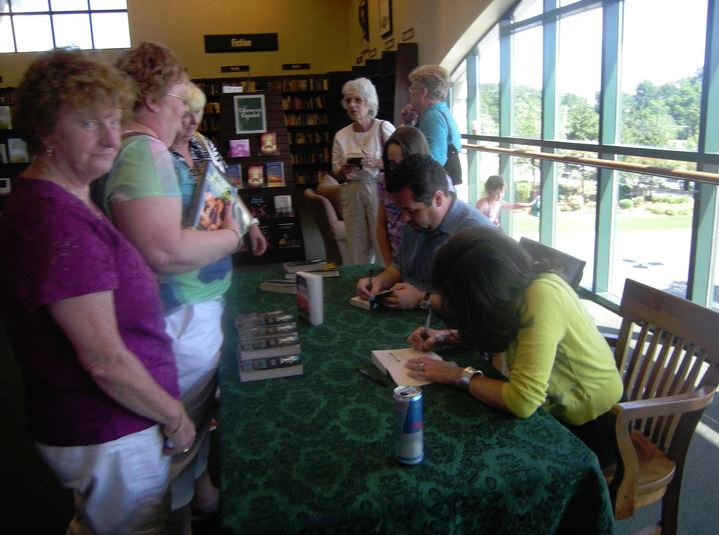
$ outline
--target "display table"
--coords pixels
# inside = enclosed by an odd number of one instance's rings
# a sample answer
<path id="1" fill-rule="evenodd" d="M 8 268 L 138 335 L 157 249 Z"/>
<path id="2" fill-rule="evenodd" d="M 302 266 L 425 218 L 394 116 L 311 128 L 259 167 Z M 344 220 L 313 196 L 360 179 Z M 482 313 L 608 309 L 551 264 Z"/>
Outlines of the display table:
<path id="1" fill-rule="evenodd" d="M 393 460 L 393 381 L 384 388 L 356 371 L 358 365 L 370 365 L 370 350 L 407 347 L 406 336 L 425 319 L 421 311 L 367 311 L 348 305 L 357 279 L 368 271 L 362 267 L 342 268 L 342 277 L 324 279 L 325 323 L 317 327 L 302 323 L 299 330 L 304 364 L 304 376 L 239 383 L 232 319 L 236 313 L 281 309 L 294 312 L 294 296 L 260 291 L 260 281 L 283 276 L 279 272 L 239 274 L 227 296 L 228 332 L 221 372 L 220 447 L 221 462 L 222 524 L 231 533 L 391 533 L 493 533 L 614 533 L 614 523 L 606 486 L 595 455 L 550 415 L 540 411 L 524 421 L 487 406 L 457 388 L 439 384 L 424 386 L 424 462 L 411 468 Z M 484 359 L 466 350 L 437 351 L 446 359 L 494 373 Z M 439 328 L 442 322 L 434 318 L 432 326 Z"/>

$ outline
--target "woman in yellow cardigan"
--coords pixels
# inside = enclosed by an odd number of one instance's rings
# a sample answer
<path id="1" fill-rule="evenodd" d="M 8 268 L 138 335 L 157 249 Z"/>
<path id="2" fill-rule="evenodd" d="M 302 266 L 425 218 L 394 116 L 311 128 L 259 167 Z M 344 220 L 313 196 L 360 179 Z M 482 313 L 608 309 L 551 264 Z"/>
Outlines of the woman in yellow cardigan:
<path id="1" fill-rule="evenodd" d="M 623 387 L 609 347 L 574 291 L 558 274 L 537 268 L 519 244 L 495 229 L 477 228 L 457 233 L 437 252 L 433 267 L 433 284 L 441 293 L 443 316 L 457 324 L 458 330 L 427 330 L 421 326 L 408 337 L 414 347 L 426 351 L 443 341 L 461 341 L 480 351 L 494 354 L 505 353 L 509 370 L 508 381 L 492 379 L 471 367 L 462 369 L 451 363 L 421 357 L 407 362 L 412 377 L 464 387 L 471 395 L 488 404 L 523 418 L 529 417 L 540 407 L 551 413 L 596 452 L 603 467 L 614 461 L 613 431 L 608 411 L 622 397 Z"/>

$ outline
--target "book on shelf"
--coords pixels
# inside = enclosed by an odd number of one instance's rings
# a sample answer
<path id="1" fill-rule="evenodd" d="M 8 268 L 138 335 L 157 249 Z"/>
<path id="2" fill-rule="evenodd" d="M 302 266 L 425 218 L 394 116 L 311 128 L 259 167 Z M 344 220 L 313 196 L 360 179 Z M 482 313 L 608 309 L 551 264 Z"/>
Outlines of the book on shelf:
<path id="1" fill-rule="evenodd" d="M 242 165 L 237 163 L 227 164 L 227 169 L 225 175 L 228 181 L 234 186 L 239 189 L 243 188 L 242 187 Z"/>
<path id="2" fill-rule="evenodd" d="M 299 271 L 312 271 L 325 270 L 327 267 L 327 263 L 325 259 L 321 258 L 312 258 L 310 259 L 284 262 L 283 267 L 286 273 L 295 273 Z"/>
<path id="3" fill-rule="evenodd" d="M 266 167 L 266 171 L 267 187 L 282 187 L 286 185 L 285 178 L 284 167 L 284 163 L 280 161 L 275 162 L 268 162 L 265 167 Z"/>
<path id="4" fill-rule="evenodd" d="M 285 377 L 298 376 L 303 374 L 303 367 L 301 355 L 291 355 L 284 357 L 273 357 L 265 359 L 258 359 L 248 362 L 241 362 L 239 367 L 240 381 L 242 382 Z"/>
<path id="5" fill-rule="evenodd" d="M 238 356 L 239 360 L 244 361 L 263 358 L 286 356 L 300 353 L 299 337 L 297 333 L 285 333 L 280 336 L 273 336 L 242 340 L 238 340 Z"/>
<path id="6" fill-rule="evenodd" d="M 259 327 L 266 327 L 295 321 L 295 316 L 279 309 L 274 311 L 246 313 L 236 315 L 235 320 L 235 325 L 238 331 L 242 331 Z"/>
<path id="7" fill-rule="evenodd" d="M 2 105 L 0 108 L 0 129 L 8 129 L 6 130 L 12 129 L 11 109 L 10 106 Z"/>
<path id="8" fill-rule="evenodd" d="M 404 365 L 409 359 L 417 357 L 427 357 L 438 360 L 443 360 L 441 357 L 432 351 L 426 352 L 419 351 L 412 348 L 404 349 L 376 350 L 371 352 L 371 359 L 373 363 L 382 373 L 390 375 L 397 385 L 418 386 L 430 384 L 430 381 L 423 381 L 412 378 L 406 373 L 410 370 Z"/>
<path id="9" fill-rule="evenodd" d="M 279 293 L 296 294 L 296 286 L 294 278 L 292 280 L 286 279 L 272 279 L 261 282 L 260 287 L 261 290 Z"/>
<path id="10" fill-rule="evenodd" d="M 8 163 L 8 155 L 6 145 L 2 143 L 0 143 L 0 163 L 4 164 Z"/>
<path id="11" fill-rule="evenodd" d="M 262 165 L 254 165 L 248 167 L 247 176 L 248 187 L 262 187 L 265 185 L 264 174 L 264 170 Z"/>
<path id="12" fill-rule="evenodd" d="M 257 195 L 249 197 L 248 203 L 248 207 L 254 218 L 261 219 L 269 217 L 267 199 L 263 196 L 255 196 Z"/>
<path id="13" fill-rule="evenodd" d="M 297 221 L 284 222 L 276 223 L 276 248 L 293 248 L 302 246 L 301 230 Z"/>
<path id="14" fill-rule="evenodd" d="M 246 138 L 242 139 L 235 139 L 229 140 L 228 157 L 232 158 L 243 157 L 250 157 L 250 140 Z"/>
<path id="15" fill-rule="evenodd" d="M 292 205 L 292 195 L 278 195 L 274 197 L 274 212 L 276 217 L 291 217 L 294 215 Z"/>
<path id="16" fill-rule="evenodd" d="M 306 319 L 313 325 L 319 325 L 323 323 L 324 315 L 323 278 L 313 273 L 309 272 L 300 271 L 296 273 L 296 293 L 297 299 L 298 315 Z"/>
<path id="17" fill-rule="evenodd" d="M 276 133 L 272 132 L 268 132 L 260 135 L 260 153 L 270 155 L 277 153 L 277 137 Z"/>
<path id="18" fill-rule="evenodd" d="M 7 141 L 8 154 L 10 163 L 24 163 L 29 162 L 27 144 L 21 138 L 8 138 Z"/>

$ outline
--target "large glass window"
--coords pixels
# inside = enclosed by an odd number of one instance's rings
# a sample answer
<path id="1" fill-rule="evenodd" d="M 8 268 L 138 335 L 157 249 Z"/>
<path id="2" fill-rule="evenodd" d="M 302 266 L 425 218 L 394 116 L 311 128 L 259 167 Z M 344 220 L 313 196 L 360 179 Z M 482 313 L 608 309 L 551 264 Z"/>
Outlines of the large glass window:
<path id="1" fill-rule="evenodd" d="M 602 9 L 594 9 L 589 11 L 561 19 L 559 26 L 559 41 L 557 67 L 557 89 L 559 96 L 559 106 L 557 139 L 581 141 L 597 141 L 599 129 L 598 97 L 600 90 Z"/>
<path id="2" fill-rule="evenodd" d="M 622 144 L 689 150 L 696 150 L 698 138 L 702 71 L 704 56 L 707 9 L 707 0 L 684 0 L 679 8 L 675 0 L 624 0 L 624 29 L 622 37 L 621 86 L 622 110 L 620 138 Z"/>
<path id="3" fill-rule="evenodd" d="M 610 280 L 610 293 L 618 296 L 622 294 L 625 278 L 631 278 L 657 288 L 685 297 L 687 292 L 687 280 L 690 254 L 694 185 L 685 181 L 634 173 L 618 172 L 619 184 L 619 197 L 616 215 L 617 222 L 614 239 L 612 274 Z"/>
<path id="4" fill-rule="evenodd" d="M 475 134 L 498 135 L 500 122 L 499 109 L 499 92 L 500 70 L 499 61 L 500 57 L 499 38 L 499 33 L 496 28 L 482 42 L 478 48 L 478 83 L 479 87 L 478 96 L 478 121 L 473 127 Z"/>
<path id="5" fill-rule="evenodd" d="M 44 51 L 57 47 L 75 46 L 84 49 L 106 49 L 130 47 L 130 39 L 126 0 L 47 0 L 0 0 L 0 53 Z"/>
<path id="6" fill-rule="evenodd" d="M 541 133 L 542 99 L 542 28 L 540 26 L 527 29 L 513 35 L 512 76 L 512 135 L 531 138 L 539 138 Z"/>
<path id="7" fill-rule="evenodd" d="M 510 197 L 513 203 L 528 203 L 538 195 L 540 186 L 541 167 L 539 160 L 525 157 L 510 157 L 510 163 L 512 170 L 512 188 Z M 539 219 L 537 210 L 521 209 L 507 207 L 507 214 L 511 219 L 512 237 L 518 240 L 522 235 L 535 240 L 539 240 Z M 516 146 L 520 149 L 531 149 L 531 147 Z"/>

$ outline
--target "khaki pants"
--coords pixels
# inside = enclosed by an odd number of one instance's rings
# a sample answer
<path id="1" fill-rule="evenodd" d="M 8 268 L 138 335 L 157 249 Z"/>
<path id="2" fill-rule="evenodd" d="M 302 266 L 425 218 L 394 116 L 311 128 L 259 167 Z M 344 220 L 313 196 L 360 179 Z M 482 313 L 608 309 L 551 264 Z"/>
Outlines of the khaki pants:
<path id="1" fill-rule="evenodd" d="M 376 230 L 378 202 L 377 182 L 373 180 L 351 180 L 342 185 L 342 194 L 343 214 L 348 252 L 348 264 L 366 264 L 373 263 L 376 257 L 381 262 Z"/>

